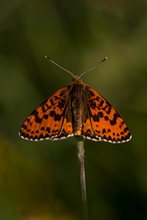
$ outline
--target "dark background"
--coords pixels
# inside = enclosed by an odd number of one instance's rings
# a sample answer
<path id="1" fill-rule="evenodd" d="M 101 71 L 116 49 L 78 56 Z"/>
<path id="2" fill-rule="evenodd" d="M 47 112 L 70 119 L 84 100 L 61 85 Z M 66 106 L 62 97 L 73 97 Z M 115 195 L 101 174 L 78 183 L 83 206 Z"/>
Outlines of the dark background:
<path id="1" fill-rule="evenodd" d="M 107 55 L 108 60 L 82 77 L 83 81 L 99 92 L 113 104 L 123 116 L 130 128 L 134 138 L 129 142 L 124 144 L 114 144 L 99 142 L 85 141 L 85 159 L 89 220 L 147 220 L 147 148 L 146 144 L 147 130 L 147 10 L 147 0 L 134 1 L 114 0 L 101 1 L 92 0 L 78 0 L 72 1 L 62 0 L 31 0 L 27 1 L 19 0 L 7 0 L 0 3 L 0 128 L 0 219 L 5 220 L 78 220 L 82 219 L 82 210 L 79 174 L 79 165 L 74 138 L 57 141 L 28 142 L 17 136 L 20 126 L 24 120 L 37 105 L 60 88 L 71 82 L 72 77 L 46 60 L 43 56 L 47 55 L 55 61 L 75 74 L 79 74 L 97 63 Z"/>

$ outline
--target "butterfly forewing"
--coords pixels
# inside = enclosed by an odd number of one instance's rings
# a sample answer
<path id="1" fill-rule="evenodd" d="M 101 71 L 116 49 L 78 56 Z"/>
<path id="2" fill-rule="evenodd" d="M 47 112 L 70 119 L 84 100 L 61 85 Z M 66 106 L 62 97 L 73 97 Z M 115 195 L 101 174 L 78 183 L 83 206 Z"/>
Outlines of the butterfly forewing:
<path id="1" fill-rule="evenodd" d="M 120 115 L 110 103 L 98 93 L 94 90 L 88 86 L 87 85 L 87 90 L 90 95 L 88 99 L 88 105 L 87 103 L 89 113 L 89 117 L 83 125 L 82 133 L 86 138 L 95 140 L 96 141 L 106 141 L 114 143 L 119 143 L 129 141 L 131 137 L 130 131 L 123 119 Z"/>
<path id="2" fill-rule="evenodd" d="M 54 139 L 65 138 L 72 135 L 72 127 L 71 123 L 66 120 L 65 116 L 67 105 L 67 88 L 65 87 L 56 92 L 56 93 L 47 99 L 36 108 L 35 109 L 28 117 L 24 122 L 20 130 L 20 136 L 23 138 L 30 140 L 35 140 Z M 66 128 L 66 133 L 65 131 Z"/>

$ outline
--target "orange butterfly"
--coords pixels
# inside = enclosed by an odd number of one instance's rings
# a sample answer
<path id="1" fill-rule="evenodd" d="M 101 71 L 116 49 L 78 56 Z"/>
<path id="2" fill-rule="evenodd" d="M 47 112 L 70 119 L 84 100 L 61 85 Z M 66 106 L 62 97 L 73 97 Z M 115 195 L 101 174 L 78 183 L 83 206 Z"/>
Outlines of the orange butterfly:
<path id="1" fill-rule="evenodd" d="M 72 83 L 67 85 L 63 88 L 59 89 L 58 91 L 48 98 L 37 107 L 33 111 L 24 122 L 21 127 L 19 133 L 22 138 L 29 140 L 35 141 L 47 139 L 56 140 L 66 138 L 72 136 L 82 136 L 85 138 L 95 141 L 105 141 L 113 143 L 117 143 L 126 142 L 131 139 L 131 134 L 129 129 L 123 119 L 113 106 L 104 98 L 97 92 L 87 85 L 82 82 L 81 77 L 86 71 L 80 76 L 75 76 L 70 72 L 65 70 L 71 74 L 72 74 L 73 78 Z M 60 66 L 53 61 L 49 60 L 58 66 Z M 96 66 L 88 70 L 88 71 L 96 67 Z M 103 62 L 106 58 L 105 59 L 100 62 Z"/>

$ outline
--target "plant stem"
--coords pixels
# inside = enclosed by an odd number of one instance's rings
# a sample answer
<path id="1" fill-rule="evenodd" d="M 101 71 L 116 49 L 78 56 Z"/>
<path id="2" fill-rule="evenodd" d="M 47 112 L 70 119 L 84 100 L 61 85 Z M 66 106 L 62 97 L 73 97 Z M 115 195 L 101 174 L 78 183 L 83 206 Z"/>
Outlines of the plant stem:
<path id="1" fill-rule="evenodd" d="M 88 215 L 87 202 L 86 183 L 85 172 L 84 157 L 84 138 L 82 137 L 76 137 L 77 146 L 78 150 L 78 156 L 80 164 L 80 177 L 81 187 L 82 197 L 83 213 L 83 218 L 84 220 L 88 220 Z"/>

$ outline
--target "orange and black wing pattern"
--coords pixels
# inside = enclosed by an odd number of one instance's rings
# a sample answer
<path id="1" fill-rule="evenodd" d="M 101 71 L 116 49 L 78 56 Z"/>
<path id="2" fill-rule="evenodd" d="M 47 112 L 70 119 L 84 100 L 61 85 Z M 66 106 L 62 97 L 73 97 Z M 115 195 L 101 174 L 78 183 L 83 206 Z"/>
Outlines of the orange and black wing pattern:
<path id="1" fill-rule="evenodd" d="M 87 104 L 89 115 L 83 125 L 82 131 L 82 135 L 86 138 L 96 141 L 104 141 L 114 143 L 120 143 L 129 141 L 131 139 L 131 135 L 130 131 L 128 127 L 123 119 L 113 106 L 104 98 L 97 92 L 88 86 L 87 87 L 87 93 L 89 93 L 89 96 L 87 100 Z"/>
<path id="2" fill-rule="evenodd" d="M 55 94 L 48 98 L 37 107 L 28 117 L 24 122 L 21 127 L 19 133 L 21 137 L 28 140 L 32 140 L 36 141 L 40 140 L 49 139 L 55 140 L 58 139 L 66 138 L 73 135 L 72 123 L 68 121 L 67 120 L 65 116 L 67 113 L 66 114 L 67 106 L 67 98 L 68 98 L 66 94 L 68 91 L 67 92 L 67 87 L 64 87 L 56 92 Z"/>

